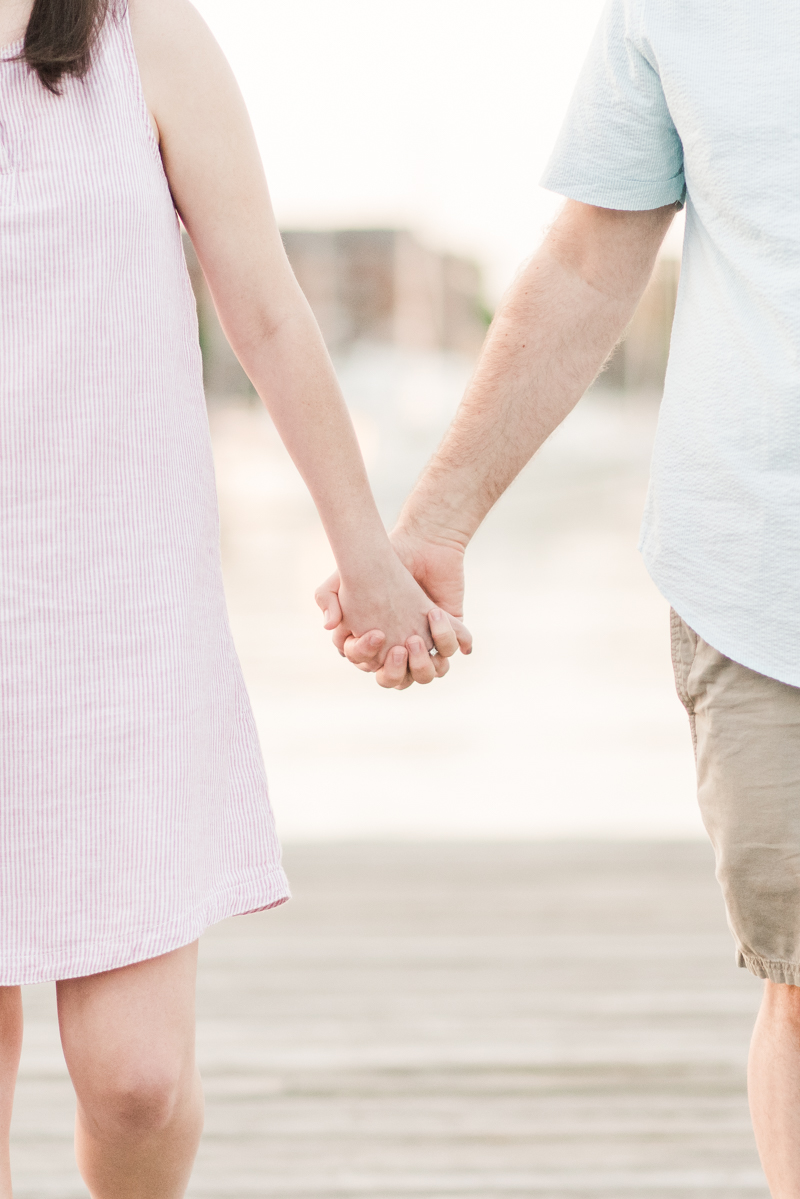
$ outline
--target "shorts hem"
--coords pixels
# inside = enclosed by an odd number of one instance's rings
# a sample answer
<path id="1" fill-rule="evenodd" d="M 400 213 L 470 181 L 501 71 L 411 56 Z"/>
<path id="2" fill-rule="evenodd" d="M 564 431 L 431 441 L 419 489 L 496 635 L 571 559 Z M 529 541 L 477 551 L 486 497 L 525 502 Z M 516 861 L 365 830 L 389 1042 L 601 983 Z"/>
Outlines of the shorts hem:
<path id="1" fill-rule="evenodd" d="M 739 949 L 736 956 L 737 965 L 746 969 L 756 977 L 775 983 L 796 986 L 800 986 L 800 964 L 765 959 L 745 954 Z"/>

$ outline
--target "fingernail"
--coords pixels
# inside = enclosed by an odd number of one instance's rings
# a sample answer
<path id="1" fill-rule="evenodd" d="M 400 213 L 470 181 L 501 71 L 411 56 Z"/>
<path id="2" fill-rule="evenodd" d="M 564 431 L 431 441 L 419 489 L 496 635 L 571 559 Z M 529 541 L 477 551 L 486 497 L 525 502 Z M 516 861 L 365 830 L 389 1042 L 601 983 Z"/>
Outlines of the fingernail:
<path id="1" fill-rule="evenodd" d="M 404 658 L 404 651 L 400 648 L 396 648 L 393 652 L 393 660 L 396 665 L 402 665 Z"/>
<path id="2" fill-rule="evenodd" d="M 417 636 L 410 639 L 409 646 L 415 652 L 422 652 L 426 649 L 424 643 L 420 637 Z"/>
<path id="3" fill-rule="evenodd" d="M 380 632 L 375 632 L 370 635 L 369 640 L 369 645 L 373 647 L 377 647 L 383 640 L 383 636 Z"/>
<path id="4" fill-rule="evenodd" d="M 437 608 L 431 609 L 428 615 L 429 621 L 440 622 L 443 618 L 443 612 Z"/>

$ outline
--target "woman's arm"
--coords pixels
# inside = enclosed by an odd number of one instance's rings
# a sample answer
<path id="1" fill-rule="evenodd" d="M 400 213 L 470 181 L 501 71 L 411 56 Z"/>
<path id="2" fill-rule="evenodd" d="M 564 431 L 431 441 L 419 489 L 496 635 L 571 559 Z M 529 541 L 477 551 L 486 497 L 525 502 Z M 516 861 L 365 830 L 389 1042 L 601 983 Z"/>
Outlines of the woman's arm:
<path id="1" fill-rule="evenodd" d="M 164 165 L 176 207 L 192 239 L 228 339 L 264 403 L 314 499 L 341 571 L 343 620 L 356 634 L 379 628 L 387 635 L 380 651 L 412 641 L 408 648 L 421 675 L 433 677 L 434 665 L 425 649 L 433 644 L 425 614 L 432 605 L 393 552 L 372 497 L 354 431 L 317 324 L 289 266 L 273 214 L 264 173 L 247 111 L 229 65 L 204 22 L 188 0 L 130 0 L 131 22 L 146 102 L 156 129 Z M 452 635 L 443 647 L 452 651 Z"/>

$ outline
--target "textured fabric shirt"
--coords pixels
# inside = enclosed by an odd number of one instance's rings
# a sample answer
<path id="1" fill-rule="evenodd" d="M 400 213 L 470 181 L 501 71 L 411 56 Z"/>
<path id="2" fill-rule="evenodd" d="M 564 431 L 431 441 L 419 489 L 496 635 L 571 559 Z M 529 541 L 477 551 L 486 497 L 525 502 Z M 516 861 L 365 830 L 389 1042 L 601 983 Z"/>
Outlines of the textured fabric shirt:
<path id="1" fill-rule="evenodd" d="M 589 205 L 642 211 L 686 199 L 686 233 L 677 308 L 640 548 L 654 581 L 679 614 L 701 637 L 725 655 L 761 673 L 800 687 L 800 157 L 800 6 L 793 0 L 609 0 L 542 185 Z"/>

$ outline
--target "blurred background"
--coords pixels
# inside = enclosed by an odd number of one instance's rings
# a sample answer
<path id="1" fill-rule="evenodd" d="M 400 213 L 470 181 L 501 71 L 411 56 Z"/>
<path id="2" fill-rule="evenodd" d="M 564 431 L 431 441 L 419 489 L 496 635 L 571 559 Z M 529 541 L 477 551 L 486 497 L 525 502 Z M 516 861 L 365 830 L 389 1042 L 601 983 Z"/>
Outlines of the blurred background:
<path id="1" fill-rule="evenodd" d="M 268 418 L 224 340 L 190 243 L 185 246 L 197 300 L 220 503 L 223 561 L 232 626 L 253 703 L 295 899 L 281 909 L 220 924 L 202 939 L 198 996 L 199 1055 L 207 1093 L 207 1129 L 189 1194 L 208 1199 L 468 1199 L 514 1196 L 730 1199 L 767 1195 L 747 1117 L 746 1048 L 761 985 L 733 965 L 733 950 L 696 806 L 690 734 L 671 679 L 667 605 L 649 580 L 636 551 L 679 273 L 682 224 L 678 217 L 628 335 L 593 388 L 490 514 L 467 554 L 467 616 L 476 650 L 433 686 L 386 694 L 332 651 L 312 594 L 334 565 L 312 505 Z M 194 0 L 229 56 L 252 114 L 289 258 L 317 316 L 337 368 L 384 518 L 389 526 L 459 403 L 499 297 L 540 241 L 563 201 L 537 187 L 600 12 L 602 0 Z M 85 1196 L 70 1150 L 74 1102 L 57 1039 L 51 987 L 26 988 L 26 1039 L 12 1136 L 17 1196 Z"/>
<path id="2" fill-rule="evenodd" d="M 279 825 L 285 838 L 581 836 L 701 836 L 694 799 L 691 751 L 685 720 L 671 688 L 666 606 L 649 582 L 635 549 L 679 271 L 679 220 L 627 339 L 592 393 L 493 512 L 468 553 L 467 617 L 477 646 L 471 661 L 456 661 L 445 685 L 387 696 L 331 653 L 312 594 L 333 565 L 311 503 L 220 330 L 199 269 L 193 264 L 218 472 L 225 562 L 232 620 L 263 741 Z M 597 0 L 403 3 L 357 0 L 305 0 L 290 5 L 259 0 L 201 0 L 200 8 L 230 57 L 253 116 L 289 258 L 319 320 L 342 382 L 384 518 L 389 525 L 456 409 L 500 294 L 535 248 L 563 201 L 537 187 L 601 8 Z"/>

